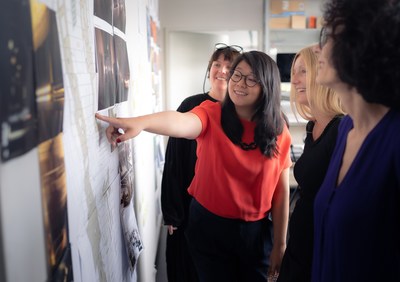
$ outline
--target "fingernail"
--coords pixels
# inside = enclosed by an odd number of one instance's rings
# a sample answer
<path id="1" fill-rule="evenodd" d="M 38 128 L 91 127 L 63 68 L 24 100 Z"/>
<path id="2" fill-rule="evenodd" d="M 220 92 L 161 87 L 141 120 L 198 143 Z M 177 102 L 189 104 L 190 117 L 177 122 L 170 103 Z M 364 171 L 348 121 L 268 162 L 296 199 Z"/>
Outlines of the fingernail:
<path id="1" fill-rule="evenodd" d="M 119 139 L 118 137 L 116 140 L 117 143 L 120 143 L 121 141 L 120 137 Z"/>

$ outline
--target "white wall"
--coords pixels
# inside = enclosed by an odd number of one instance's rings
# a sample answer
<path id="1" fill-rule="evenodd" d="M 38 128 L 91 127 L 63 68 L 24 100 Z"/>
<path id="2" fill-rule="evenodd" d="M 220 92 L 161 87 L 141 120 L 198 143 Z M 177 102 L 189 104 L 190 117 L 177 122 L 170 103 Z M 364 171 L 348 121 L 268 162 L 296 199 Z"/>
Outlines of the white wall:
<path id="1" fill-rule="evenodd" d="M 209 59 L 214 47 L 215 42 L 228 42 L 224 36 L 180 31 L 168 33 L 168 52 L 166 58 L 165 70 L 166 86 L 166 109 L 176 109 L 185 98 L 191 95 L 203 93 L 203 84 Z M 205 92 L 210 88 L 206 84 Z"/>
<path id="2" fill-rule="evenodd" d="M 40 191 L 40 185 L 38 162 L 38 151 L 34 149 L 22 156 L 9 161 L 10 162 L 0 164 L 0 212 L 2 228 L 2 242 L 4 253 L 4 278 L 9 278 L 5 281 L 46 281 L 45 244 Z"/>
<path id="3" fill-rule="evenodd" d="M 160 20 L 162 27 L 171 30 L 201 31 L 230 30 L 256 30 L 261 32 L 263 28 L 263 0 L 176 0 L 164 0 L 160 2 Z"/>
<path id="4" fill-rule="evenodd" d="M 165 108 L 173 110 L 188 96 L 203 92 L 203 82 L 209 58 L 213 51 L 214 44 L 218 42 L 241 45 L 246 49 L 262 49 L 263 20 L 263 0 L 254 0 L 250 1 L 240 0 L 220 0 L 214 1 L 210 0 L 200 1 L 169 0 L 160 2 L 160 19 L 163 39 L 162 44 L 164 55 L 165 74 L 164 79 Z M 209 89 L 207 79 L 205 91 Z"/>

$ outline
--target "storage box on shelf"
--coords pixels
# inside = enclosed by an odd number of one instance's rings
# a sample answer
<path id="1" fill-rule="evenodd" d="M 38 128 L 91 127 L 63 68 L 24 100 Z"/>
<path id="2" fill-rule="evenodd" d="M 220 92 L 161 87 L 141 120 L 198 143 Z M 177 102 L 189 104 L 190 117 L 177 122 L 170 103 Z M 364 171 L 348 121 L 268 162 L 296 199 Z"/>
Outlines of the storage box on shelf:
<path id="1" fill-rule="evenodd" d="M 292 15 L 291 18 L 291 26 L 289 26 L 293 29 L 305 29 L 306 27 L 306 17 L 303 15 Z"/>
<path id="2" fill-rule="evenodd" d="M 285 53 L 296 52 L 303 47 L 318 41 L 319 33 L 320 19 L 319 15 L 315 15 L 317 8 L 317 3 L 311 2 L 308 0 L 269 0 L 268 35 L 268 42 L 267 47 L 269 47 L 268 52 L 272 53 L 276 52 L 280 53 L 285 52 Z M 275 51 L 271 51 L 272 48 Z"/>
<path id="3" fill-rule="evenodd" d="M 305 10 L 305 1 L 293 0 L 271 0 L 270 3 L 271 14 L 282 14 L 286 12 L 304 12 Z"/>
<path id="4" fill-rule="evenodd" d="M 285 29 L 288 28 L 292 28 L 293 24 L 298 25 L 303 17 L 305 22 L 305 2 L 303 1 L 293 0 L 289 1 L 283 0 L 270 0 L 270 13 L 269 28 L 281 28 Z"/>

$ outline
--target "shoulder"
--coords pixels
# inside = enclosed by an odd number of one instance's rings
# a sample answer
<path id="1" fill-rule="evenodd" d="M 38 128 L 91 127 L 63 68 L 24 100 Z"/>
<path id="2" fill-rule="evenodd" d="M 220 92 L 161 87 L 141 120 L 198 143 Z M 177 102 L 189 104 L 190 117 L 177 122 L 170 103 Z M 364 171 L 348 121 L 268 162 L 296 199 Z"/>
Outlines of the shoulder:
<path id="1" fill-rule="evenodd" d="M 350 116 L 349 115 L 345 115 L 342 119 L 341 117 L 340 123 L 338 124 L 339 132 L 344 131 L 346 131 L 352 128 L 353 126 L 353 122 Z"/>
<path id="2" fill-rule="evenodd" d="M 399 111 L 392 109 L 386 115 L 381 121 L 379 126 L 382 131 L 383 134 L 383 131 L 385 135 L 390 136 L 390 139 L 398 141 L 400 141 L 400 132 L 399 128 L 400 124 L 400 111 Z"/>
<path id="3" fill-rule="evenodd" d="M 346 115 L 336 115 L 331 121 L 332 125 L 336 127 L 337 127 L 345 116 Z"/>
<path id="4" fill-rule="evenodd" d="M 326 127 L 325 131 L 326 131 L 328 135 L 330 135 L 337 136 L 338 132 L 338 129 L 340 125 L 342 120 L 344 117 L 344 115 L 340 115 L 333 117 L 331 121 L 330 121 Z"/>
<path id="5" fill-rule="evenodd" d="M 199 105 L 203 102 L 207 100 L 210 100 L 211 97 L 207 94 L 203 93 L 202 94 L 198 94 L 190 96 L 183 100 L 181 104 L 178 108 L 177 110 L 181 112 L 184 112 L 189 111 L 195 107 Z"/>
<path id="6" fill-rule="evenodd" d="M 307 122 L 306 127 L 306 133 L 312 133 L 313 129 L 315 125 L 315 121 L 311 120 Z"/>
<path id="7" fill-rule="evenodd" d="M 289 130 L 287 126 L 285 125 L 283 129 L 281 134 L 278 137 L 278 143 L 280 143 L 280 146 L 289 145 L 289 147 L 292 141 L 292 138 Z"/>
<path id="8" fill-rule="evenodd" d="M 221 104 L 218 102 L 214 102 L 207 100 L 198 105 L 191 110 L 189 110 L 193 113 L 197 115 L 202 119 L 206 118 L 217 119 L 221 116 Z"/>
<path id="9" fill-rule="evenodd" d="M 216 111 L 217 109 L 221 109 L 221 105 L 220 102 L 215 102 L 208 100 L 206 100 L 202 102 L 195 108 L 201 108 L 205 110 L 206 111 Z"/>

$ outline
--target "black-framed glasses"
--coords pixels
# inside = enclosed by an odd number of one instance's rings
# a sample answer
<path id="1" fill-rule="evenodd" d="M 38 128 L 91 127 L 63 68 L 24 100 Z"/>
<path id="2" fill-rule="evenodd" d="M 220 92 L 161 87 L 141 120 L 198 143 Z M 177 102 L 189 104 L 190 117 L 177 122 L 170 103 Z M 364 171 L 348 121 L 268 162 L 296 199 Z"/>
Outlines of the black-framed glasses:
<path id="1" fill-rule="evenodd" d="M 230 78 L 233 81 L 237 83 L 243 78 L 245 83 L 248 87 L 253 87 L 260 82 L 259 81 L 259 80 L 251 74 L 249 75 L 244 75 L 239 71 L 238 70 L 234 70 Z"/>
<path id="2" fill-rule="evenodd" d="M 243 50 L 243 48 L 241 46 L 237 45 L 228 45 L 224 43 L 216 43 L 215 46 L 215 50 L 220 50 L 228 48 L 233 49 L 233 50 L 239 52 L 240 54 Z"/>

